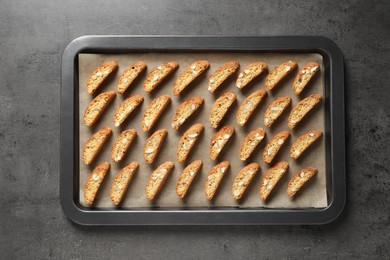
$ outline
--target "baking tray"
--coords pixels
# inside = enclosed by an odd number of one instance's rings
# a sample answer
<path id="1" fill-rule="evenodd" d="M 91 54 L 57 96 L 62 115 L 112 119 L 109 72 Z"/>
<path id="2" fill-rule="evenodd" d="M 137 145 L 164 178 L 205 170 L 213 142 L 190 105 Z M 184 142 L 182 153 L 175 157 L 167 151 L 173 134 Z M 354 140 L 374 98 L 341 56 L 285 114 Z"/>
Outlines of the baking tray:
<path id="1" fill-rule="evenodd" d="M 62 66 L 61 123 L 61 204 L 66 215 L 75 222 L 88 225 L 109 225 L 196 224 L 322 224 L 330 222 L 339 215 L 345 204 L 344 104 L 343 75 L 343 63 L 341 53 L 335 44 L 327 38 L 319 37 L 162 37 L 152 36 L 148 37 L 126 36 L 87 36 L 76 39 L 64 51 Z M 127 208 L 119 210 L 112 208 L 91 208 L 83 207 L 79 202 L 79 107 L 78 94 L 79 84 L 78 75 L 79 53 L 108 54 L 154 53 L 208 53 L 224 52 L 245 53 L 314 53 L 322 55 L 322 67 L 324 95 L 325 117 L 326 178 L 328 199 L 328 206 L 324 208 L 301 208 L 297 209 L 279 208 L 225 208 L 221 207 L 191 208 L 174 207 L 152 208 Z"/>

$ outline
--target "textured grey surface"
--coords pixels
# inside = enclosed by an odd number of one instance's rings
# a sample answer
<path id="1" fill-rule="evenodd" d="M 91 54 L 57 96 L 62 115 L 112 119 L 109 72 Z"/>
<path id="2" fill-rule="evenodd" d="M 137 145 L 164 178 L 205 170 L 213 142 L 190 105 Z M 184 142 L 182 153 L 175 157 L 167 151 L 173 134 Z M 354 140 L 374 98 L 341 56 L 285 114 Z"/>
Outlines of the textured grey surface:
<path id="1" fill-rule="evenodd" d="M 344 1 L 337 4 L 333 1 L 275 1 L 260 4 L 255 1 L 215 1 L 204 5 L 197 1 L 101 1 L 44 1 L 2 1 L 0 11 L 0 171 L 0 258 L 28 258 L 32 259 L 104 257 L 111 258 L 184 258 L 186 254 L 192 258 L 311 258 L 388 258 L 390 247 L 390 197 L 389 157 L 390 127 L 389 83 L 390 37 L 390 1 Z M 334 223 L 320 227 L 297 226 L 293 227 L 96 227 L 81 227 L 71 223 L 63 214 L 59 204 L 59 131 L 60 61 L 63 50 L 72 39 L 85 34 L 141 34 L 248 35 L 324 35 L 335 41 L 343 51 L 346 70 L 346 86 L 348 201 L 343 215 Z"/>

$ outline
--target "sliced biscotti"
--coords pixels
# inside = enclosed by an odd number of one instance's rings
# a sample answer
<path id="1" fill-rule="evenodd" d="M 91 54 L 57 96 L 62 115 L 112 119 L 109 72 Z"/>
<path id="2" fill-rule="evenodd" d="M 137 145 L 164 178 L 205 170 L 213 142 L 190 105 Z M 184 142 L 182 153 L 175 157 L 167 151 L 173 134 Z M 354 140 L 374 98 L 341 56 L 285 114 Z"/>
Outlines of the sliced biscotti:
<path id="1" fill-rule="evenodd" d="M 123 198 L 132 179 L 139 166 L 138 161 L 133 161 L 135 162 L 132 162 L 126 166 L 116 175 L 111 187 L 110 193 L 110 197 L 114 205 L 119 205 Z"/>
<path id="2" fill-rule="evenodd" d="M 88 93 L 93 95 L 103 82 L 113 71 L 117 69 L 118 65 L 115 61 L 108 61 L 106 62 L 105 62 L 93 71 L 88 78 L 86 88 Z"/>
<path id="3" fill-rule="evenodd" d="M 182 163 L 186 161 L 194 145 L 205 127 L 201 124 L 195 124 L 189 128 L 183 135 L 180 140 L 178 144 L 177 151 L 177 157 L 178 161 Z"/>
<path id="4" fill-rule="evenodd" d="M 82 161 L 87 165 L 91 164 L 102 148 L 104 144 L 109 137 L 112 133 L 112 129 L 108 127 L 104 127 L 91 136 L 84 146 L 82 154 Z"/>
<path id="5" fill-rule="evenodd" d="M 147 68 L 145 62 L 141 61 L 138 61 L 134 63 L 125 68 L 117 83 L 117 91 L 119 94 L 123 94 L 133 82 L 141 73 L 143 71 Z"/>
<path id="6" fill-rule="evenodd" d="M 230 61 L 220 66 L 212 75 L 209 79 L 208 84 L 208 91 L 211 93 L 215 92 L 223 83 L 224 81 L 230 77 L 237 71 L 240 66 L 239 62 L 237 61 Z"/>
<path id="7" fill-rule="evenodd" d="M 191 64 L 181 73 L 177 79 L 174 84 L 173 94 L 176 96 L 180 94 L 183 90 L 209 67 L 209 62 L 206 60 L 201 60 L 195 62 Z"/>
<path id="8" fill-rule="evenodd" d="M 242 197 L 245 193 L 252 180 L 260 168 L 260 166 L 256 163 L 251 163 L 242 169 L 235 178 L 235 179 L 232 186 L 232 194 L 234 199 L 238 200 L 242 198 Z"/>
<path id="9" fill-rule="evenodd" d="M 179 65 L 177 62 L 169 62 L 162 64 L 151 71 L 146 78 L 144 82 L 144 90 L 149 93 L 153 91 L 166 77 L 177 69 Z"/>
<path id="10" fill-rule="evenodd" d="M 271 127 L 273 124 L 279 117 L 288 107 L 291 103 L 291 99 L 290 97 L 282 96 L 283 97 L 276 98 L 267 108 L 264 117 L 264 123 L 267 127 Z"/>
<path id="11" fill-rule="evenodd" d="M 319 69 L 320 67 L 318 63 L 314 62 L 309 62 L 303 66 L 296 76 L 293 83 L 293 89 L 295 93 L 299 95 L 307 85 L 314 76 Z"/>
<path id="12" fill-rule="evenodd" d="M 257 107 L 266 95 L 268 93 L 264 90 L 257 90 L 247 97 L 240 106 L 236 115 L 236 120 L 238 125 L 242 126 L 245 125 Z"/>
<path id="13" fill-rule="evenodd" d="M 203 104 L 204 100 L 202 97 L 196 96 L 195 96 L 184 101 L 177 109 L 173 117 L 172 124 L 172 128 L 177 130 L 177 128 L 178 130 L 183 123 L 193 114 L 194 114 L 197 109 Z"/>
<path id="14" fill-rule="evenodd" d="M 257 62 L 251 64 L 244 68 L 244 70 L 240 73 L 236 82 L 236 84 L 237 88 L 242 89 L 247 86 L 250 82 L 260 75 L 268 70 L 268 65 L 262 62 Z"/>
<path id="15" fill-rule="evenodd" d="M 146 141 L 144 147 L 144 157 L 145 161 L 149 163 L 153 163 L 157 156 L 166 137 L 168 133 L 166 129 L 160 129 L 153 133 Z"/>
<path id="16" fill-rule="evenodd" d="M 144 99 L 141 95 L 135 94 L 133 95 L 132 95 L 121 103 L 116 109 L 113 117 L 114 123 L 116 127 L 120 126 L 130 115 L 143 101 Z"/>
<path id="17" fill-rule="evenodd" d="M 271 192 L 281 178 L 286 172 L 288 168 L 288 163 L 284 161 L 280 161 L 280 162 L 275 163 L 275 165 L 267 171 L 267 172 L 264 176 L 260 185 L 260 189 L 259 194 L 263 201 L 266 201 Z"/>
<path id="18" fill-rule="evenodd" d="M 290 156 L 295 159 L 299 158 L 303 152 L 307 149 L 318 139 L 322 136 L 322 131 L 318 130 L 311 130 L 299 137 L 292 145 L 290 151 Z"/>
<path id="19" fill-rule="evenodd" d="M 217 128 L 220 123 L 224 117 L 227 113 L 230 107 L 232 106 L 236 99 L 236 95 L 231 92 L 227 92 L 223 94 L 215 101 L 210 111 L 209 118 L 210 123 L 213 128 Z"/>
<path id="20" fill-rule="evenodd" d="M 235 131 L 234 127 L 232 125 L 228 125 L 223 127 L 218 131 L 218 132 L 214 134 L 210 143 L 210 150 L 209 152 L 211 159 L 216 160 L 224 147 L 228 142 L 233 135 Z"/>
<path id="21" fill-rule="evenodd" d="M 149 131 L 155 124 L 158 120 L 163 111 L 165 110 L 169 103 L 170 103 L 171 99 L 168 95 L 163 95 L 159 97 L 158 97 L 152 101 L 146 109 L 145 109 L 142 121 L 142 130 L 145 132 Z"/>
<path id="22" fill-rule="evenodd" d="M 184 198 L 189 189 L 192 182 L 196 176 L 198 172 L 202 166 L 202 161 L 200 160 L 196 160 L 187 166 L 180 175 L 176 185 L 176 193 L 180 198 Z"/>
<path id="23" fill-rule="evenodd" d="M 240 160 L 246 161 L 251 155 L 256 148 L 264 138 L 266 133 L 263 128 L 257 128 L 253 130 L 252 130 L 245 138 L 240 147 L 240 151 L 239 156 L 240 156 Z"/>
<path id="24" fill-rule="evenodd" d="M 174 163 L 170 161 L 169 161 L 160 165 L 150 176 L 148 180 L 146 185 L 145 192 L 147 199 L 152 200 L 155 198 L 155 197 L 159 192 L 163 186 L 168 176 L 174 167 Z"/>
<path id="25" fill-rule="evenodd" d="M 317 173 L 317 169 L 309 167 L 308 168 L 304 168 L 297 172 L 291 179 L 288 184 L 287 192 L 288 196 L 292 197 L 296 196 L 295 195 L 304 185 L 306 183 Z"/>
<path id="26" fill-rule="evenodd" d="M 117 139 L 116 139 L 112 148 L 112 153 L 111 157 L 113 162 L 118 162 L 122 160 L 127 152 L 131 144 L 137 135 L 137 134 L 136 130 L 132 129 L 128 129 L 128 130 L 123 131 Z"/>
<path id="27" fill-rule="evenodd" d="M 92 126 L 99 118 L 101 116 L 108 105 L 114 98 L 117 94 L 113 91 L 106 91 L 108 92 L 101 93 L 90 102 L 86 110 L 85 111 L 83 119 L 84 123 L 88 126 Z"/>
<path id="28" fill-rule="evenodd" d="M 298 67 L 297 63 L 294 61 L 290 60 L 290 61 L 285 62 L 275 67 L 268 75 L 266 79 L 265 86 L 267 90 L 271 90 L 286 77 L 295 69 Z"/>
<path id="29" fill-rule="evenodd" d="M 88 205 L 92 205 L 94 202 L 98 191 L 106 175 L 106 174 L 110 168 L 110 164 L 107 162 L 103 162 L 94 168 L 88 179 L 84 188 L 84 196 L 85 200 Z"/>
<path id="30" fill-rule="evenodd" d="M 211 201 L 214 197 L 221 181 L 230 166 L 230 162 L 228 161 L 223 161 L 218 164 L 212 168 L 207 177 L 205 184 L 205 192 L 206 198 Z"/>
<path id="31" fill-rule="evenodd" d="M 288 138 L 290 134 L 288 131 L 282 131 L 274 136 L 267 144 L 264 149 L 263 156 L 263 160 L 267 163 L 271 163 L 281 148 Z"/>
<path id="32" fill-rule="evenodd" d="M 319 103 L 322 99 L 321 95 L 317 94 L 313 94 L 297 103 L 296 105 L 292 110 L 289 116 L 288 121 L 288 126 L 290 129 L 294 129 L 303 118 Z"/>

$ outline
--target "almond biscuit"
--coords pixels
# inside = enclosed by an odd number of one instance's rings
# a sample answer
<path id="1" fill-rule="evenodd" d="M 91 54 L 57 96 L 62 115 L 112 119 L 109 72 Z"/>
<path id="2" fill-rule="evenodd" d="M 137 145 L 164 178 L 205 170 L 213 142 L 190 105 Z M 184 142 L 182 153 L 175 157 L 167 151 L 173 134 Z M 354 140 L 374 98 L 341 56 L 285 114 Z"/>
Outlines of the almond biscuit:
<path id="1" fill-rule="evenodd" d="M 171 172 L 174 167 L 174 163 L 170 161 L 169 161 L 160 165 L 150 176 L 147 182 L 145 190 L 145 193 L 148 200 L 153 200 L 155 197 L 159 192 L 163 186 L 168 176 Z"/>
<path id="2" fill-rule="evenodd" d="M 288 107 L 291 103 L 291 98 L 289 97 L 284 96 L 282 97 L 276 98 L 267 108 L 264 117 L 264 123 L 267 127 L 271 127 L 273 124 L 279 117 Z"/>
<path id="3" fill-rule="evenodd" d="M 174 84 L 173 94 L 176 96 L 180 94 L 185 88 L 189 86 L 191 82 L 192 82 L 200 75 L 209 67 L 209 62 L 206 60 L 201 60 L 195 62 L 191 64 L 181 73 L 177 79 Z"/>
<path id="4" fill-rule="evenodd" d="M 196 160 L 187 166 L 180 175 L 176 185 L 176 193 L 180 198 L 184 198 L 189 189 L 190 186 L 193 180 L 202 166 L 202 161 L 200 160 Z"/>
<path id="5" fill-rule="evenodd" d="M 146 140 L 144 148 L 144 157 L 145 161 L 149 163 L 153 163 L 157 156 L 166 137 L 168 133 L 166 129 L 160 129 L 155 132 Z"/>
<path id="6" fill-rule="evenodd" d="M 213 128 L 217 128 L 220 123 L 224 117 L 227 113 L 230 107 L 232 106 L 236 99 L 236 95 L 231 92 L 227 92 L 223 94 L 222 94 L 214 103 L 210 111 L 209 118 L 210 123 Z"/>
<path id="7" fill-rule="evenodd" d="M 122 160 L 127 152 L 131 144 L 137 135 L 137 131 L 133 129 L 129 129 L 122 132 L 118 138 L 116 139 L 114 144 L 112 148 L 112 155 L 111 157 L 113 162 L 118 162 Z"/>
<path id="8" fill-rule="evenodd" d="M 237 71 L 240 66 L 239 62 L 237 61 L 230 61 L 220 66 L 212 75 L 209 79 L 208 84 L 208 91 L 211 93 L 215 92 L 223 83 L 226 80 L 230 77 Z"/>
<path id="9" fill-rule="evenodd" d="M 275 157 L 280 149 L 286 141 L 288 138 L 290 134 L 288 131 L 282 131 L 274 136 L 267 144 L 264 149 L 263 155 L 263 159 L 266 163 L 270 164 Z"/>
<path id="10" fill-rule="evenodd" d="M 92 163 L 95 158 L 102 148 L 104 144 L 109 137 L 112 133 L 112 129 L 108 127 L 104 127 L 98 131 L 90 137 L 88 141 L 85 143 L 82 154 L 82 161 L 86 164 L 88 165 Z"/>
<path id="11" fill-rule="evenodd" d="M 228 161 L 223 161 L 218 164 L 212 168 L 212 169 L 209 173 L 205 183 L 205 192 L 206 198 L 211 201 L 214 197 L 221 181 L 230 166 L 230 162 Z"/>
<path id="12" fill-rule="evenodd" d="M 236 82 L 236 84 L 237 88 L 242 89 L 244 88 L 252 81 L 257 77 L 268 70 L 268 65 L 262 62 L 257 62 L 249 65 L 240 73 Z"/>
<path id="13" fill-rule="evenodd" d="M 86 87 L 88 93 L 90 94 L 94 94 L 96 90 L 100 87 L 103 82 L 113 71 L 117 69 L 118 65 L 115 61 L 107 61 L 109 62 L 104 62 L 104 63 L 94 70 L 87 80 L 87 84 Z"/>
<path id="14" fill-rule="evenodd" d="M 303 152 L 307 149 L 318 139 L 322 136 L 322 131 L 318 130 L 311 130 L 299 137 L 292 145 L 290 151 L 290 156 L 295 159 L 299 158 Z"/>
<path id="15" fill-rule="evenodd" d="M 257 90 L 247 97 L 240 106 L 236 115 L 236 121 L 238 125 L 242 126 L 246 124 L 249 119 L 252 115 L 254 111 L 266 95 L 268 93 L 264 90 Z"/>
<path id="16" fill-rule="evenodd" d="M 155 124 L 158 120 L 162 113 L 166 108 L 172 99 L 167 95 L 163 95 L 153 100 L 145 110 L 144 113 L 142 121 L 142 130 L 145 132 L 149 131 Z"/>
<path id="17" fill-rule="evenodd" d="M 288 126 L 290 129 L 294 129 L 303 118 L 322 100 L 322 97 L 318 94 L 313 94 L 297 103 L 297 104 L 292 110 L 289 116 L 288 121 Z"/>
<path id="18" fill-rule="evenodd" d="M 132 179 L 139 166 L 138 162 L 134 161 L 129 164 L 125 167 L 116 175 L 111 187 L 110 193 L 110 197 L 114 205 L 119 205 L 123 198 Z"/>
<path id="19" fill-rule="evenodd" d="M 265 86 L 267 90 L 271 90 L 278 84 L 294 70 L 298 67 L 297 63 L 294 61 L 289 61 L 285 62 L 275 67 L 268 75 L 266 79 Z"/>
<path id="20" fill-rule="evenodd" d="M 138 61 L 130 65 L 124 70 L 117 83 L 117 91 L 119 94 L 123 94 L 138 76 L 146 69 L 146 63 L 142 61 Z"/>
<path id="21" fill-rule="evenodd" d="M 242 197 L 245 193 L 252 180 L 260 168 L 260 166 L 256 163 L 251 163 L 245 167 L 239 172 L 234 181 L 232 187 L 232 194 L 234 199 L 238 200 L 242 198 Z"/>
<path id="22" fill-rule="evenodd" d="M 162 64 L 151 71 L 146 78 L 144 84 L 144 90 L 149 93 L 153 91 L 167 76 L 173 72 L 178 68 L 179 64 L 175 62 L 170 62 Z"/>
<path id="23" fill-rule="evenodd" d="M 180 140 L 178 144 L 177 151 L 177 158 L 179 162 L 184 163 L 187 159 L 193 147 L 200 135 L 203 131 L 204 127 L 202 124 L 195 124 L 189 128 L 183 135 Z"/>
<path id="24" fill-rule="evenodd" d="M 98 191 L 106 175 L 106 174 L 110 168 L 110 164 L 107 162 L 103 162 L 94 168 L 88 179 L 84 188 L 84 197 L 87 204 L 91 206 L 94 202 Z"/>
<path id="25" fill-rule="evenodd" d="M 304 168 L 297 172 L 291 179 L 288 184 L 287 192 L 288 196 L 292 197 L 296 196 L 295 195 L 304 185 L 306 183 L 317 173 L 317 169 L 309 167 L 308 168 Z"/>
<path id="26" fill-rule="evenodd" d="M 204 100 L 202 97 L 196 96 L 195 96 L 184 101 L 177 109 L 173 117 L 172 124 L 172 128 L 177 130 L 177 128 L 178 130 L 183 123 L 193 114 L 194 114 L 197 109 L 203 104 Z"/>
<path id="27" fill-rule="evenodd" d="M 318 63 L 314 62 L 310 62 L 305 65 L 302 68 L 298 73 L 295 78 L 293 84 L 293 89 L 295 93 L 299 95 L 307 85 L 309 82 L 314 76 L 319 69 L 320 67 Z"/>
<path id="28" fill-rule="evenodd" d="M 132 95 L 121 103 L 116 109 L 113 117 L 114 123 L 116 127 L 120 126 L 130 115 L 143 101 L 144 99 L 143 97 L 137 94 L 133 94 L 135 95 Z"/>
<path id="29" fill-rule="evenodd" d="M 240 155 L 239 155 L 241 160 L 246 161 L 251 155 L 256 148 L 264 138 L 266 133 L 263 128 L 258 128 L 253 130 L 245 137 L 245 138 L 240 147 Z"/>
<path id="30" fill-rule="evenodd" d="M 113 91 L 108 91 L 100 94 L 91 101 L 85 111 L 83 119 L 86 126 L 91 126 L 96 123 L 96 122 L 103 113 L 106 108 L 111 101 L 113 100 L 116 95 L 117 94 Z"/>
<path id="31" fill-rule="evenodd" d="M 218 132 L 214 134 L 210 143 L 210 150 L 209 152 L 211 159 L 216 160 L 224 147 L 233 135 L 235 131 L 234 127 L 232 125 L 229 125 L 222 127 Z"/>
<path id="32" fill-rule="evenodd" d="M 278 182 L 281 178 L 286 172 L 288 168 L 288 163 L 284 161 L 280 161 L 280 162 L 275 163 L 275 165 L 267 171 L 267 172 L 264 176 L 260 185 L 260 189 L 259 194 L 263 201 L 266 201 L 269 195 Z"/>

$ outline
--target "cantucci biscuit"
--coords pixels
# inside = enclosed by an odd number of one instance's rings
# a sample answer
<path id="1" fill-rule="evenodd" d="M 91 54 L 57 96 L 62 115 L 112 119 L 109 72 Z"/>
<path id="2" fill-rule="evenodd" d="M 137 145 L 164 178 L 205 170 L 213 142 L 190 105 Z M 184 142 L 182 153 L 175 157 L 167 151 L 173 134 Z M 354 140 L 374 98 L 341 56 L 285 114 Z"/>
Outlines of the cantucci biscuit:
<path id="1" fill-rule="evenodd" d="M 303 152 L 307 149 L 318 139 L 322 136 L 322 131 L 318 130 L 311 130 L 299 137 L 292 145 L 290 151 L 290 156 L 295 159 L 299 158 Z"/>
<path id="2" fill-rule="evenodd" d="M 91 101 L 85 111 L 83 119 L 86 126 L 91 126 L 96 123 L 98 119 L 102 114 L 108 105 L 114 98 L 117 94 L 113 91 L 108 91 L 100 94 Z"/>
<path id="3" fill-rule="evenodd" d="M 322 97 L 318 94 L 313 94 L 297 103 L 297 104 L 292 110 L 289 116 L 288 121 L 288 126 L 290 129 L 294 129 L 298 124 L 305 116 L 307 114 L 322 100 Z"/>
<path id="4" fill-rule="evenodd" d="M 123 94 L 133 82 L 141 73 L 143 71 L 146 69 L 146 63 L 142 61 L 138 61 L 130 65 L 124 70 L 117 83 L 117 91 L 119 94 Z"/>
<path id="5" fill-rule="evenodd" d="M 180 198 L 184 198 L 189 189 L 192 182 L 196 176 L 198 172 L 202 166 L 202 161 L 200 160 L 196 160 L 187 166 L 180 175 L 176 185 L 176 193 Z"/>
<path id="6" fill-rule="evenodd" d="M 238 200 L 242 198 L 242 197 L 245 193 L 252 180 L 260 168 L 260 166 L 256 163 L 251 163 L 242 169 L 235 178 L 235 179 L 232 186 L 232 194 L 234 199 Z"/>
<path id="7" fill-rule="evenodd" d="M 113 119 L 116 127 L 120 126 L 129 116 L 143 101 L 144 99 L 141 95 L 135 94 L 133 95 L 132 95 L 121 103 L 117 108 L 115 111 Z"/>
<path id="8" fill-rule="evenodd" d="M 231 92 L 227 92 L 223 94 L 215 101 L 210 111 L 209 118 L 210 123 L 213 128 L 217 128 L 220 123 L 224 117 L 227 113 L 229 109 L 235 101 L 236 99 L 236 95 Z"/>
<path id="9" fill-rule="evenodd" d="M 230 77 L 237 71 L 240 66 L 239 62 L 237 61 L 230 61 L 220 66 L 212 75 L 209 79 L 208 84 L 208 91 L 211 93 L 215 92 L 223 83 L 224 81 Z"/>
<path id="10" fill-rule="evenodd" d="M 257 77 L 268 70 L 268 65 L 262 62 L 257 62 L 249 65 L 240 73 L 236 82 L 236 84 L 237 88 L 242 89 L 245 87 L 252 81 Z"/>
<path id="11" fill-rule="evenodd" d="M 291 179 L 288 184 L 287 192 L 288 196 L 292 197 L 296 196 L 295 195 L 304 185 L 306 183 L 317 173 L 317 169 L 309 167 L 308 168 L 304 168 L 297 172 Z"/>
<path id="12" fill-rule="evenodd" d="M 295 93 L 299 95 L 307 85 L 309 82 L 314 76 L 319 69 L 320 67 L 318 63 L 314 62 L 309 62 L 301 68 L 294 80 L 293 85 L 293 89 Z"/>
<path id="13" fill-rule="evenodd" d="M 186 161 L 194 145 L 205 127 L 201 124 L 195 124 L 189 128 L 183 135 L 180 140 L 178 144 L 177 151 L 177 157 L 178 161 L 182 163 Z"/>
<path id="14" fill-rule="evenodd" d="M 144 157 L 145 161 L 149 163 L 153 163 L 157 156 L 166 137 L 168 133 L 166 129 L 161 129 L 159 130 L 158 130 L 154 133 L 146 140 L 144 148 Z"/>
<path id="15" fill-rule="evenodd" d="M 209 152 L 211 159 L 216 160 L 224 147 L 233 135 L 235 131 L 234 127 L 232 125 L 229 125 L 222 127 L 218 132 L 214 134 L 210 143 L 210 152 Z"/>
<path id="16" fill-rule="evenodd" d="M 267 93 L 265 90 L 257 90 L 247 97 L 240 106 L 236 115 L 236 120 L 238 125 L 242 126 L 245 125 L 253 113 L 254 111 L 263 99 Z"/>
<path id="17" fill-rule="evenodd" d="M 291 103 L 291 99 L 292 98 L 283 96 L 283 97 L 276 98 L 267 108 L 264 117 L 264 123 L 267 127 L 271 127 L 273 124 L 279 117 L 288 107 Z"/>
<path id="18" fill-rule="evenodd" d="M 275 157 L 280 149 L 286 141 L 288 138 L 290 134 L 288 131 L 282 131 L 274 136 L 268 143 L 264 148 L 263 159 L 266 163 L 271 163 L 272 161 Z"/>
<path id="19" fill-rule="evenodd" d="M 240 147 L 240 160 L 246 161 L 251 155 L 256 148 L 264 138 L 266 133 L 265 132 L 263 128 L 259 128 L 252 130 L 245 138 Z"/>
<path id="20" fill-rule="evenodd" d="M 286 62 L 285 62 L 275 67 L 268 75 L 266 79 L 265 86 L 267 90 L 271 90 L 293 71 L 293 70 L 297 68 L 298 66 L 296 62 L 291 60 Z"/>
<path id="21" fill-rule="evenodd" d="M 174 167 L 174 163 L 170 161 L 169 161 L 160 165 L 150 176 L 148 180 L 146 185 L 145 192 L 147 199 L 152 200 L 153 200 L 158 193 L 159 193 L 165 182 L 168 176 L 171 172 Z"/>
<path id="22" fill-rule="evenodd" d="M 204 100 L 202 97 L 196 96 L 195 96 L 184 101 L 177 109 L 173 117 L 172 124 L 172 128 L 177 130 L 177 128 L 178 130 L 183 123 L 203 104 Z"/>
<path id="23" fill-rule="evenodd" d="M 167 76 L 173 72 L 178 68 L 179 64 L 175 62 L 170 62 L 162 64 L 151 71 L 146 78 L 144 84 L 144 90 L 149 93 L 153 91 Z"/>
<path id="24" fill-rule="evenodd" d="M 260 189 L 259 194 L 263 201 L 266 201 L 271 192 L 281 178 L 286 172 L 288 168 L 288 163 L 284 161 L 279 161 L 281 162 L 275 163 L 275 165 L 271 168 L 270 168 L 264 176 L 260 185 Z"/>
<path id="25" fill-rule="evenodd" d="M 84 146 L 82 154 L 82 161 L 86 164 L 88 165 L 92 163 L 95 158 L 102 148 L 104 144 L 109 137 L 112 133 L 112 129 L 108 127 L 104 127 L 97 132 L 91 136 Z"/>
<path id="26" fill-rule="evenodd" d="M 221 181 L 230 166 L 230 162 L 228 161 L 222 161 L 222 162 L 213 167 L 211 171 L 209 173 L 205 183 L 205 192 L 206 198 L 211 201 L 214 197 Z"/>
<path id="27" fill-rule="evenodd" d="M 150 130 L 158 120 L 163 111 L 165 110 L 169 103 L 170 103 L 171 99 L 168 95 L 163 95 L 153 100 L 145 110 L 144 113 L 142 121 L 142 130 L 145 132 Z"/>
<path id="28" fill-rule="evenodd" d="M 125 167 L 116 175 L 111 187 L 110 193 L 110 197 L 114 205 L 119 205 L 122 200 L 133 177 L 139 166 L 138 162 L 134 161 L 129 164 Z"/>
<path id="29" fill-rule="evenodd" d="M 112 155 L 111 157 L 113 162 L 118 162 L 122 160 L 127 152 L 130 146 L 137 134 L 136 130 L 132 129 L 130 129 L 122 132 L 118 138 L 116 139 L 112 148 Z"/>
<path id="30" fill-rule="evenodd" d="M 84 188 L 84 197 L 87 204 L 91 206 L 94 202 L 98 191 L 106 175 L 106 174 L 110 168 L 110 164 L 108 162 L 104 162 L 95 167 L 94 169 L 90 175 L 88 179 Z"/>
<path id="31" fill-rule="evenodd" d="M 113 71 L 117 69 L 118 65 L 115 61 L 107 61 L 109 62 L 105 62 L 93 71 L 91 75 L 88 77 L 87 82 L 86 88 L 88 93 L 90 94 L 94 94 L 96 90 L 100 87 L 103 82 Z"/>
<path id="32" fill-rule="evenodd" d="M 201 60 L 195 62 L 191 64 L 181 73 L 177 79 L 174 84 L 173 94 L 176 96 L 180 94 L 183 90 L 209 67 L 209 62 L 206 60 Z"/>

